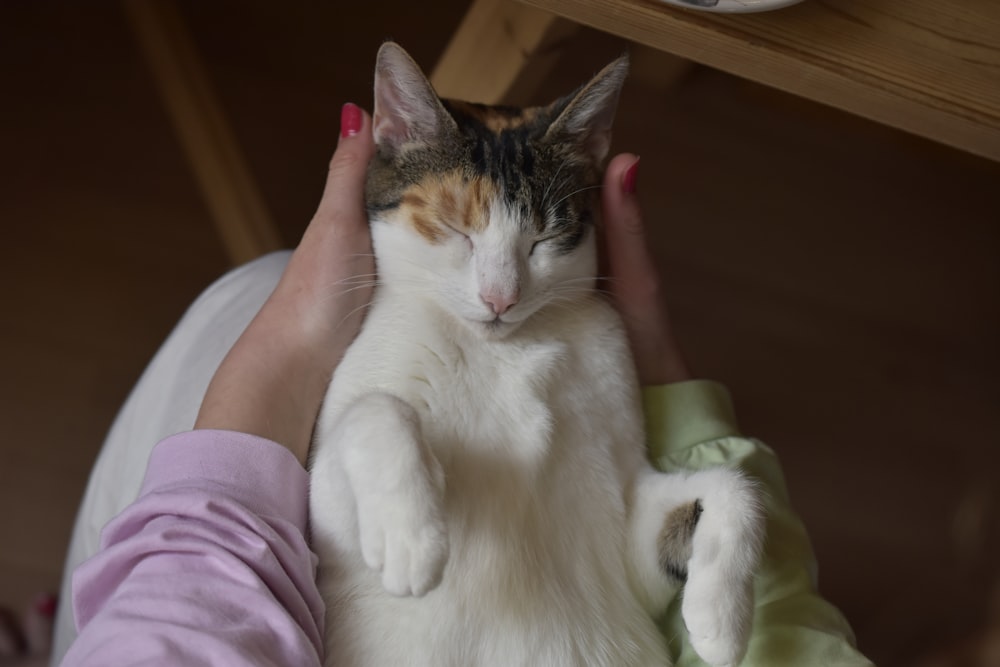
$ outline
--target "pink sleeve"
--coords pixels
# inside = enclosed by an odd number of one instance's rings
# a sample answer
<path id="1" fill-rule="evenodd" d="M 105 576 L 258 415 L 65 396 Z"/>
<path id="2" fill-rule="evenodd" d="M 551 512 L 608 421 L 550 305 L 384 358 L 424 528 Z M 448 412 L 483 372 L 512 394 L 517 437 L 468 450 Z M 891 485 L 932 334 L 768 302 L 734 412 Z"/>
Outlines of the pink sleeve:
<path id="1" fill-rule="evenodd" d="M 103 529 L 101 550 L 73 574 L 73 606 L 80 634 L 64 659 L 63 665 L 181 664 L 186 665 L 320 665 L 324 608 L 315 583 L 316 559 L 306 543 L 308 474 L 285 448 L 262 438 L 228 431 L 194 431 L 167 438 L 154 448 L 139 498 Z"/>

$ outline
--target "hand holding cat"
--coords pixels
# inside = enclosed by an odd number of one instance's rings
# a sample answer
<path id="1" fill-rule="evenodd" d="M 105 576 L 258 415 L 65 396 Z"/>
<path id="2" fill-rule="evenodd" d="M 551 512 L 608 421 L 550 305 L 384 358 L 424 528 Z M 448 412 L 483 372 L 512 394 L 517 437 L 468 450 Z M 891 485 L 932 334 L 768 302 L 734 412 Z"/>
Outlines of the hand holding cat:
<path id="1" fill-rule="evenodd" d="M 341 138 L 333 158 L 322 199 L 277 288 L 222 363 L 209 386 L 195 428 L 231 429 L 260 435 L 286 445 L 302 462 L 306 458 L 313 424 L 334 367 L 359 330 L 374 280 L 374 264 L 362 196 L 367 163 L 374 152 L 369 115 L 351 103 L 343 108 Z M 642 384 L 659 384 L 687 379 L 689 375 L 674 338 L 662 296 L 661 280 L 645 243 L 641 213 L 635 194 L 636 155 L 622 154 L 611 160 L 606 171 L 603 204 L 607 268 L 612 278 L 610 288 L 626 325 Z"/>
<path id="2" fill-rule="evenodd" d="M 606 169 L 602 194 L 602 210 L 604 223 L 603 256 L 605 274 L 610 276 L 609 287 L 626 327 L 641 384 L 645 386 L 663 384 L 690 379 L 690 375 L 674 335 L 663 296 L 662 280 L 647 246 L 641 211 L 636 194 L 636 179 L 639 157 L 631 154 L 622 154 L 613 158 Z"/>
<path id="3" fill-rule="evenodd" d="M 210 383 L 194 428 L 202 429 L 227 429 L 266 437 L 288 447 L 302 463 L 306 460 L 313 426 L 333 370 L 359 331 L 374 283 L 374 262 L 363 198 L 366 167 L 374 151 L 370 116 L 358 107 L 349 103 L 342 109 L 340 142 L 330 164 L 329 173 L 321 202 L 274 292 L 227 355 Z"/>

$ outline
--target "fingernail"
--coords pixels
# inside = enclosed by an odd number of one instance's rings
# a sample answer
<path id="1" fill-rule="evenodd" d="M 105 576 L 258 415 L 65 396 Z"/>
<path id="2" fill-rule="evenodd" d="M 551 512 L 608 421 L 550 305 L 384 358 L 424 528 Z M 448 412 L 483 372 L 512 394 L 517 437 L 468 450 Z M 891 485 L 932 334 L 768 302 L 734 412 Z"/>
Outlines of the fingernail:
<path id="1" fill-rule="evenodd" d="M 35 601 L 35 610 L 44 616 L 48 617 L 52 617 L 55 613 L 57 601 L 54 595 L 48 594 L 42 594 L 37 597 Z"/>
<path id="2" fill-rule="evenodd" d="M 635 161 L 626 170 L 622 179 L 622 185 L 623 191 L 627 194 L 633 194 L 636 192 L 637 182 L 637 172 L 640 159 L 637 157 Z"/>
<path id="3" fill-rule="evenodd" d="M 347 103 L 343 105 L 341 115 L 341 137 L 347 137 L 356 135 L 361 130 L 363 117 L 361 109 L 357 106 L 351 103 Z"/>

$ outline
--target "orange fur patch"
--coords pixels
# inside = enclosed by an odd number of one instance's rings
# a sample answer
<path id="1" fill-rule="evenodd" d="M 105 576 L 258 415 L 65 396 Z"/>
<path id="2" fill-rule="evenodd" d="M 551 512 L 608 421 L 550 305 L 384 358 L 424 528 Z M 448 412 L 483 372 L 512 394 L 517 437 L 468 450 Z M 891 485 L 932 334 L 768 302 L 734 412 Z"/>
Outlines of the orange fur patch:
<path id="1" fill-rule="evenodd" d="M 522 109 L 516 114 L 505 113 L 491 108 L 462 101 L 453 100 L 447 102 L 456 110 L 476 120 L 493 132 L 498 133 L 502 130 L 515 128 L 530 124 L 535 119 L 542 108 L 538 107 L 533 107 Z"/>
<path id="2" fill-rule="evenodd" d="M 490 204 L 499 194 L 496 184 L 484 177 L 463 178 L 460 173 L 454 171 L 446 174 L 429 175 L 420 182 L 407 189 L 400 200 L 400 212 L 404 218 L 410 221 L 416 231 L 430 243 L 435 244 L 440 243 L 451 233 L 457 232 L 465 234 L 482 231 L 487 225 Z"/>

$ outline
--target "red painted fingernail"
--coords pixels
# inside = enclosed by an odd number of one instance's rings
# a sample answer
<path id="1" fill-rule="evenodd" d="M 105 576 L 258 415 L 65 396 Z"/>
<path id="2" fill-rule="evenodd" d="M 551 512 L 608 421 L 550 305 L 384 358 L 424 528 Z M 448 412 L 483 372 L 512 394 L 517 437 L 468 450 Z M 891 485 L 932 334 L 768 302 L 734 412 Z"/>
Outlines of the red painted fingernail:
<path id="1" fill-rule="evenodd" d="M 361 130 L 363 117 L 361 109 L 357 106 L 351 103 L 343 104 L 341 115 L 341 137 L 347 137 L 356 135 Z"/>
<path id="2" fill-rule="evenodd" d="M 627 194 L 633 194 L 636 192 L 637 182 L 637 172 L 640 159 L 638 157 L 633 164 L 627 168 L 622 179 L 622 185 L 623 191 Z"/>
<path id="3" fill-rule="evenodd" d="M 55 615 L 57 601 L 54 595 L 48 594 L 42 594 L 35 600 L 35 610 L 46 617 L 51 617 Z"/>

